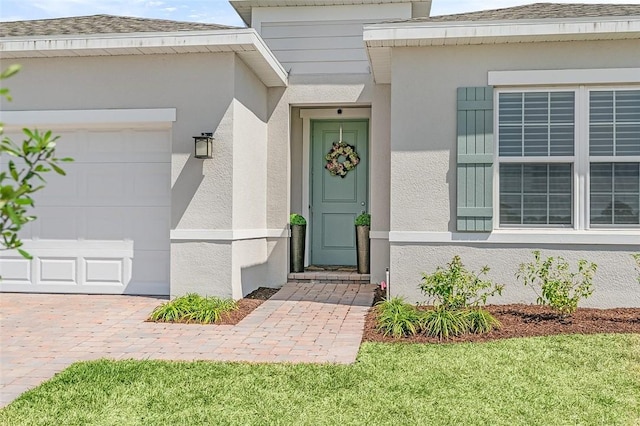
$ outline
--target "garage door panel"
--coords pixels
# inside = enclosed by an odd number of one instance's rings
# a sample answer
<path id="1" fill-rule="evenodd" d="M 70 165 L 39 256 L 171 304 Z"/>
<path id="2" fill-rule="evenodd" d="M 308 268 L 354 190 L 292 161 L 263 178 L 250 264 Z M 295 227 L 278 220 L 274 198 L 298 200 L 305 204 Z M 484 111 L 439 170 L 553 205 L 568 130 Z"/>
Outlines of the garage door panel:
<path id="1" fill-rule="evenodd" d="M 136 207 L 129 210 L 132 227 L 133 239 L 135 242 L 134 249 L 139 250 L 156 250 L 160 247 L 163 247 L 169 236 L 168 230 L 170 226 L 170 210 L 165 207 Z"/>
<path id="2" fill-rule="evenodd" d="M 165 205 L 170 198 L 170 175 L 166 173 L 166 164 L 137 164 L 129 166 L 128 174 L 131 180 L 131 196 L 138 200 L 144 201 L 146 204 L 159 205 Z"/>
<path id="3" fill-rule="evenodd" d="M 65 163 L 60 166 L 65 170 L 66 175 L 64 176 L 53 173 L 46 175 L 46 183 L 44 188 L 34 196 L 36 206 L 47 205 L 67 205 L 70 203 L 75 202 L 82 193 L 81 185 L 83 181 L 82 176 L 82 172 L 77 165 L 70 163 Z"/>
<path id="4" fill-rule="evenodd" d="M 163 153 L 168 156 L 171 152 L 171 138 L 169 133 L 161 130 L 157 131 L 149 130 L 139 130 L 131 133 L 133 141 L 130 141 L 129 148 L 131 153 L 155 154 L 159 153 Z"/>
<path id="5" fill-rule="evenodd" d="M 74 158 L 75 162 L 62 164 L 68 176 L 49 175 L 45 189 L 35 195 L 36 207 L 31 213 L 38 217 L 36 221 L 25 226 L 20 234 L 25 244 L 24 248 L 34 257 L 31 261 L 22 258 L 14 252 L 0 253 L 0 291 L 136 294 L 165 295 L 169 293 L 169 234 L 171 209 L 170 168 L 171 132 L 167 129 L 139 129 L 80 129 L 73 131 L 53 132 L 60 135 L 57 151 L 59 157 L 68 156 Z"/>
<path id="6" fill-rule="evenodd" d="M 77 282 L 77 271 L 78 267 L 77 258 L 39 258 L 37 264 L 37 275 L 36 284 L 68 284 L 75 285 Z"/>
<path id="7" fill-rule="evenodd" d="M 84 222 L 83 209 L 77 209 L 66 207 L 38 207 L 33 211 L 37 218 L 32 224 L 32 235 L 34 238 L 51 240 L 76 240 L 82 236 L 80 231 Z"/>
<path id="8" fill-rule="evenodd" d="M 127 281 L 125 278 L 125 259 L 93 258 L 84 258 L 85 282 L 86 285 L 105 285 L 124 286 Z"/>
<path id="9" fill-rule="evenodd" d="M 127 176 L 125 175 L 126 167 L 122 164 L 94 164 L 90 166 L 85 165 L 86 198 L 82 197 L 90 204 L 94 204 L 94 200 L 101 199 L 109 204 L 113 203 L 117 203 L 124 199 L 127 186 Z"/>
<path id="10" fill-rule="evenodd" d="M 113 131 L 102 131 L 98 132 L 92 131 L 86 131 L 84 135 L 85 139 L 85 152 L 93 154 L 105 154 L 110 153 L 117 154 L 122 157 L 128 152 L 127 147 L 131 142 L 130 132 L 118 130 Z"/>
<path id="11" fill-rule="evenodd" d="M 114 240 L 119 241 L 134 238 L 126 226 L 128 211 L 128 207 L 87 207 L 82 209 L 85 217 L 86 223 L 85 231 L 83 233 L 83 237 L 88 240 Z"/>
<path id="12" fill-rule="evenodd" d="M 3 282 L 27 285 L 32 281 L 31 267 L 31 262 L 25 258 L 19 257 L 15 257 L 11 258 L 0 258 L 0 276 Z"/>

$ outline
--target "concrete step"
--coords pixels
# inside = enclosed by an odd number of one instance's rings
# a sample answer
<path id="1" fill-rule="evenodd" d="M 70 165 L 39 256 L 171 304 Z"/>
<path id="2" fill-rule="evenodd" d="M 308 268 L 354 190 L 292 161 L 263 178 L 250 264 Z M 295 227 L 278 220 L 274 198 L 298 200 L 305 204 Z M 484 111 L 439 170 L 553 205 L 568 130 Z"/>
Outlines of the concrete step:
<path id="1" fill-rule="evenodd" d="M 361 274 L 351 271 L 307 271 L 299 273 L 288 273 L 288 282 L 293 283 L 307 283 L 326 284 L 330 283 L 335 284 L 369 284 L 371 279 L 370 274 Z"/>

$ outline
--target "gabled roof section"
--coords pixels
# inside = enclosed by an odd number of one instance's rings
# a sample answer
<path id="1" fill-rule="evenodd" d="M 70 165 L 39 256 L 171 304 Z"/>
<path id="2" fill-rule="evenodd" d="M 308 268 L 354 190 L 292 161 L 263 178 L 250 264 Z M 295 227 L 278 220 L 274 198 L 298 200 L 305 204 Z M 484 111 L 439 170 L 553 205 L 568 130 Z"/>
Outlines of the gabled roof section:
<path id="1" fill-rule="evenodd" d="M 432 0 L 229 0 L 229 2 L 235 9 L 247 25 L 251 26 L 252 16 L 252 8 L 257 7 L 285 7 L 308 6 L 330 6 L 353 5 L 382 4 L 405 3 L 411 3 L 415 18 L 422 16 L 428 16 L 430 12 Z"/>
<path id="2" fill-rule="evenodd" d="M 268 87 L 283 87 L 288 85 L 288 74 L 255 30 L 250 28 L 236 28 L 217 25 L 110 16 L 106 15 L 93 16 L 32 21 L 23 21 L 16 23 L 2 23 L 0 27 L 0 60 L 26 58 L 138 55 L 174 54 L 189 53 L 235 53 L 249 66 L 260 80 Z"/>
<path id="3" fill-rule="evenodd" d="M 108 15 L 97 15 L 23 21 L 0 22 L 0 37 L 40 36 L 61 35 L 106 34 L 138 33 L 149 32 L 169 32 L 226 29 L 230 29 L 235 27 L 214 24 L 191 22 L 184 22 L 168 20 L 128 17 Z"/>
<path id="4" fill-rule="evenodd" d="M 366 26 L 364 30 L 364 38 L 375 81 L 379 83 L 389 83 L 391 79 L 391 48 L 396 47 L 413 47 L 491 44 L 534 42 L 640 39 L 640 5 L 608 4 L 575 4 L 538 3 L 529 5 L 461 14 L 449 15 L 390 22 Z"/>
<path id="5" fill-rule="evenodd" d="M 487 21 L 530 20 L 539 19 L 567 19 L 584 18 L 636 16 L 640 15 L 640 4 L 577 4 L 555 3 L 537 3 L 527 5 L 457 14 L 426 17 L 413 19 L 407 22 L 464 22 Z"/>

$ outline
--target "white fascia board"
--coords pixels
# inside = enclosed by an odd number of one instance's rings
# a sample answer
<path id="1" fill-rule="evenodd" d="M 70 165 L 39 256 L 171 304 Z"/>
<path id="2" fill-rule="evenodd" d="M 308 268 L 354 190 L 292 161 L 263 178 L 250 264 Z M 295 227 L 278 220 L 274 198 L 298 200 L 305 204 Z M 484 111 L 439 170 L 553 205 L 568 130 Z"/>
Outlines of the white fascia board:
<path id="1" fill-rule="evenodd" d="M 113 34 L 7 37 L 0 40 L 0 58 L 33 57 L 43 57 L 45 51 L 49 56 L 52 52 L 57 56 L 75 56 L 139 54 L 157 54 L 159 49 L 166 49 L 186 47 L 198 47 L 211 48 L 215 51 L 235 52 L 249 64 L 257 60 L 268 66 L 253 68 L 256 75 L 269 87 L 283 87 L 287 85 L 287 73 L 254 29 L 241 29 L 217 30 L 161 33 Z"/>
<path id="2" fill-rule="evenodd" d="M 11 126 L 48 125 L 54 126 L 75 125 L 128 124 L 151 123 L 171 123 L 176 121 L 176 108 L 161 108 L 159 109 L 113 109 L 91 110 L 45 110 L 23 111 L 0 111 L 0 122 L 6 123 Z"/>
<path id="3" fill-rule="evenodd" d="M 490 71 L 488 74 L 488 84 L 491 86 L 521 86 L 544 85 L 566 85 L 595 84 L 635 84 L 640 83 L 640 68 L 622 68 L 618 69 L 577 69 L 553 70 Z"/>
<path id="4" fill-rule="evenodd" d="M 556 20 L 457 22 L 413 22 L 377 24 L 364 27 L 364 41 L 368 47 L 404 47 L 410 45 L 426 46 L 433 45 L 455 45 L 482 44 L 487 41 L 492 44 L 501 43 L 536 41 L 542 38 L 546 41 L 591 40 L 622 39 L 620 38 L 640 39 L 640 17 L 625 17 L 623 18 L 603 18 L 583 20 Z"/>

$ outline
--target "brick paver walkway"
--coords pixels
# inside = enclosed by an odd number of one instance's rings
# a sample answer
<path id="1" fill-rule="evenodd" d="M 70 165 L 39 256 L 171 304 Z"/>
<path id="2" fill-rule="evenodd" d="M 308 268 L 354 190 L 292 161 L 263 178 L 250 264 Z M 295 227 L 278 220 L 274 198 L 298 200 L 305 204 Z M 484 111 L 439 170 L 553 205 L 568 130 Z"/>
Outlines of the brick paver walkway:
<path id="1" fill-rule="evenodd" d="M 351 363 L 355 361 L 362 335 L 365 315 L 373 300 L 374 285 L 316 284 L 290 284 L 285 285 L 278 293 L 235 326 L 213 326 L 146 323 L 145 318 L 162 300 L 148 297 L 27 294 L 0 294 L 0 406 L 4 406 L 23 392 L 38 385 L 76 361 L 104 358 L 125 359 L 200 360 L 266 362 Z"/>

